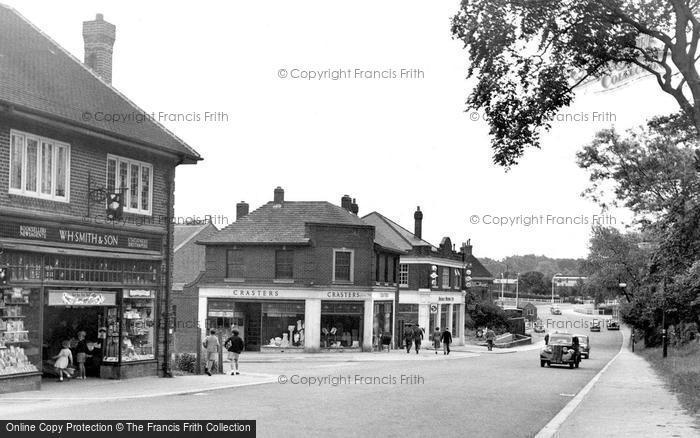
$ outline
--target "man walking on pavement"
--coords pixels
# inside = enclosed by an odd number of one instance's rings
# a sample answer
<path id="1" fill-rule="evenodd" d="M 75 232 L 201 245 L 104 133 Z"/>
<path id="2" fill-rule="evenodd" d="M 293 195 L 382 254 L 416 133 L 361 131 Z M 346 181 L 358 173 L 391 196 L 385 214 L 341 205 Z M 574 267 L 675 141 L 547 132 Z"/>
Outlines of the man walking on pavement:
<path id="1" fill-rule="evenodd" d="M 405 345 L 407 353 L 410 353 L 411 345 L 413 341 L 413 328 L 411 323 L 407 323 L 404 332 L 404 337 Z"/>
<path id="2" fill-rule="evenodd" d="M 442 352 L 446 355 L 449 355 L 450 351 L 450 345 L 452 341 L 452 336 L 450 331 L 447 327 L 442 334 L 440 338 L 440 339 L 443 344 L 443 348 L 444 352 Z"/>
<path id="3" fill-rule="evenodd" d="M 441 333 L 439 327 L 436 327 L 435 330 L 432 335 L 433 346 L 435 350 L 435 354 L 437 355 L 440 347 L 441 337 Z"/>
<path id="4" fill-rule="evenodd" d="M 227 339 L 224 344 L 229 353 L 229 359 L 232 363 L 231 368 L 230 375 L 239 375 L 239 364 L 238 366 L 239 357 L 242 352 L 244 348 L 244 343 L 242 339 L 239 335 L 239 331 L 235 329 L 232 332 L 232 336 Z"/>
<path id="5" fill-rule="evenodd" d="M 424 337 L 424 333 L 422 328 L 416 322 L 416 324 L 413 330 L 413 339 L 415 346 L 416 354 L 419 354 L 419 352 L 422 340 Z"/>
<path id="6" fill-rule="evenodd" d="M 487 342 L 488 350 L 488 351 L 492 351 L 493 345 L 494 345 L 494 341 L 496 337 L 495 332 L 487 327 L 485 337 Z"/>
<path id="7" fill-rule="evenodd" d="M 217 335 L 216 337 L 216 332 L 213 328 L 210 332 L 210 335 L 206 337 L 203 343 L 203 347 L 206 349 L 207 359 L 205 367 L 205 374 L 211 376 L 211 370 L 213 369 L 213 365 L 218 362 L 218 354 L 220 345 Z"/>

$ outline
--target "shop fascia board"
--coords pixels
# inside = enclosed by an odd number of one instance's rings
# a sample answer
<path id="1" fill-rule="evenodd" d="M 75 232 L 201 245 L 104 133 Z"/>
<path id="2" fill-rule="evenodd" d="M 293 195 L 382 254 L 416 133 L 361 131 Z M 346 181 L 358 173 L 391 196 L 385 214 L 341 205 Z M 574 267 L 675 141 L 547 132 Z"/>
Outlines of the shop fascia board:
<path id="1" fill-rule="evenodd" d="M 400 256 L 400 264 L 417 265 L 415 264 L 426 265 L 433 265 L 444 266 L 452 268 L 462 269 L 465 267 L 465 263 L 459 260 L 455 260 L 435 257 L 427 257 L 405 256 Z"/>

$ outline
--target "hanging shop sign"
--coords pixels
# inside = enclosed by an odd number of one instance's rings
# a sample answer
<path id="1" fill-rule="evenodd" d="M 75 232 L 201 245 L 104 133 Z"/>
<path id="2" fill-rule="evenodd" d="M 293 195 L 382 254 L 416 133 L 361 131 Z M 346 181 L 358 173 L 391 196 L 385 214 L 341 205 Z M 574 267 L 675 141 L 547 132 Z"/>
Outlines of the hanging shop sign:
<path id="1" fill-rule="evenodd" d="M 8 222 L 0 224 L 0 237 L 71 244 L 75 244 L 106 248 L 119 248 L 161 251 L 161 239 L 142 236 L 111 230 L 107 231 L 97 228 L 87 229 L 68 227 L 55 227 L 43 225 L 33 225 L 16 222 Z"/>
<path id="2" fill-rule="evenodd" d="M 116 292 L 108 291 L 58 290 L 49 290 L 48 306 L 116 306 Z"/>

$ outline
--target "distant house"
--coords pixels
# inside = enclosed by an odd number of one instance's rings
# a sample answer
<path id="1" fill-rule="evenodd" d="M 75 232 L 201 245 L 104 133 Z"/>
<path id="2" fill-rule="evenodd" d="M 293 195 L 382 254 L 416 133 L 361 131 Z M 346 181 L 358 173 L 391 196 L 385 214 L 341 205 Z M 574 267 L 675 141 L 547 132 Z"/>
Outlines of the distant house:
<path id="1" fill-rule="evenodd" d="M 522 310 L 522 316 L 528 321 L 533 322 L 537 320 L 537 307 L 533 303 L 529 302 L 521 302 L 517 307 Z"/>

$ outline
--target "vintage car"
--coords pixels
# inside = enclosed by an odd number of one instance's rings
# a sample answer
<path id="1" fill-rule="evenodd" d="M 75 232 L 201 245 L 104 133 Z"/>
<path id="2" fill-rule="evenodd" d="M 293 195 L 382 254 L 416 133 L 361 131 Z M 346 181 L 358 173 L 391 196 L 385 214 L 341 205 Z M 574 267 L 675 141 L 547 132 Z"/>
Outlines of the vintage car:
<path id="1" fill-rule="evenodd" d="M 550 310 L 551 314 L 556 315 L 561 315 L 562 313 L 560 309 L 557 307 L 553 306 L 549 308 L 551 309 Z"/>
<path id="2" fill-rule="evenodd" d="M 619 330 L 620 328 L 619 322 L 611 319 L 612 320 L 608 320 L 607 325 L 607 330 Z"/>
<path id="3" fill-rule="evenodd" d="M 535 324 L 533 330 L 536 333 L 544 333 L 545 331 L 544 325 L 543 324 L 541 320 L 538 320 Z"/>
<path id="4" fill-rule="evenodd" d="M 601 326 L 600 321 L 596 320 L 593 320 L 590 327 L 590 331 L 593 332 L 600 332 L 601 330 Z"/>
<path id="5" fill-rule="evenodd" d="M 577 336 L 579 340 L 579 351 L 582 358 L 589 359 L 590 357 L 590 341 L 588 336 L 586 335 L 576 334 L 573 336 Z"/>
<path id="6" fill-rule="evenodd" d="M 569 365 L 570 368 L 578 368 L 581 358 L 580 354 L 576 349 L 574 338 L 576 336 L 569 333 L 554 332 L 549 335 L 548 344 L 540 351 L 540 363 L 541 367 L 555 365 Z"/>

